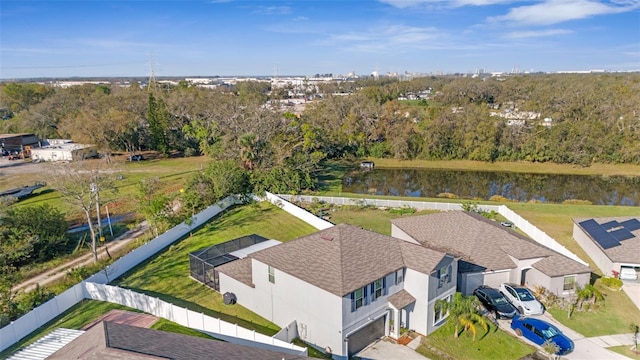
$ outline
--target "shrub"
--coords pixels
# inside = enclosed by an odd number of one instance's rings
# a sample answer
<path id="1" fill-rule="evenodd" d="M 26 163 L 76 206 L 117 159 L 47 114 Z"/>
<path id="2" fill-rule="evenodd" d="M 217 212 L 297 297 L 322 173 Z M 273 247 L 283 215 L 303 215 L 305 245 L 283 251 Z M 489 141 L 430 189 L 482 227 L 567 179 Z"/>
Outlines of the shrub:
<path id="1" fill-rule="evenodd" d="M 499 202 L 507 202 L 511 201 L 511 200 L 501 195 L 494 195 L 489 198 L 490 201 Z"/>
<path id="2" fill-rule="evenodd" d="M 413 214 L 417 211 L 415 208 L 407 207 L 409 206 L 405 206 L 401 208 L 393 208 L 388 211 L 392 214 L 404 215 L 407 214 Z"/>
<path id="3" fill-rule="evenodd" d="M 622 286 L 623 282 L 619 278 L 611 277 L 603 277 L 602 276 L 601 281 L 603 285 L 614 290 L 619 290 Z"/>
<path id="4" fill-rule="evenodd" d="M 455 194 L 446 192 L 443 193 L 440 193 L 436 195 L 439 198 L 458 199 L 459 197 L 459 196 Z"/>

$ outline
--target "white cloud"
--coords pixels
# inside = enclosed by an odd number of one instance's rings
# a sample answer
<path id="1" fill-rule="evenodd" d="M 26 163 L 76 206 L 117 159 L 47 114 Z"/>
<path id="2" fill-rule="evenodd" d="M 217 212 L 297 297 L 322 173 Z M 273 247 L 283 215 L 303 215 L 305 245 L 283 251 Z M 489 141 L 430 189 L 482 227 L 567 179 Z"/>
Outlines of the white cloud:
<path id="1" fill-rule="evenodd" d="M 580 0 L 548 0 L 541 3 L 530 5 L 511 8 L 507 14 L 502 16 L 498 16 L 487 18 L 492 22 L 511 22 L 524 25 L 548 25 L 600 15 L 620 13 L 634 10 L 640 8 L 640 0 L 610 1 Z"/>
<path id="2" fill-rule="evenodd" d="M 542 37 L 571 34 L 574 31 L 563 29 L 547 29 L 545 30 L 520 31 L 511 32 L 506 35 L 505 34 L 505 38 L 516 39 Z"/>
<path id="3" fill-rule="evenodd" d="M 452 7 L 475 6 L 482 6 L 500 4 L 512 3 L 517 0 L 378 0 L 381 2 L 401 9 L 419 6 L 430 5 L 438 5 Z"/>
<path id="4" fill-rule="evenodd" d="M 382 52 L 395 51 L 403 49 L 421 49 L 437 47 L 441 46 L 441 39 L 447 37 L 447 34 L 433 27 L 416 27 L 400 25 L 392 25 L 390 26 L 372 28 L 364 31 L 330 35 L 323 43 L 354 51 L 367 52 Z"/>
<path id="5" fill-rule="evenodd" d="M 255 11 L 254 9 L 254 13 L 258 14 L 271 15 L 283 15 L 290 14 L 292 10 L 291 9 L 290 7 L 286 6 L 259 6 Z"/>
<path id="6" fill-rule="evenodd" d="M 305 21 L 309 20 L 309 18 L 304 16 L 298 16 L 294 18 L 293 17 L 293 21 Z"/>

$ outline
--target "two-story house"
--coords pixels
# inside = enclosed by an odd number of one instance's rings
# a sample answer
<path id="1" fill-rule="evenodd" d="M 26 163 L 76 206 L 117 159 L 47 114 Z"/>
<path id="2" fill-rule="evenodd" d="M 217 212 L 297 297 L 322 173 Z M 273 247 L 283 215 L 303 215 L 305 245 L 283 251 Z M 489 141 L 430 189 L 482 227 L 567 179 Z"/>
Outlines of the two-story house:
<path id="1" fill-rule="evenodd" d="M 317 348 L 330 353 L 337 359 L 346 358 L 360 351 L 373 341 L 386 335 L 398 338 L 401 326 L 427 335 L 443 323 L 447 315 L 436 304 L 437 299 L 450 300 L 455 291 L 458 265 L 455 256 L 351 225 L 341 224 L 295 240 L 252 253 L 248 257 L 230 262 L 217 268 L 221 293 L 232 292 L 240 304 L 282 327 L 290 327 L 300 339 Z"/>

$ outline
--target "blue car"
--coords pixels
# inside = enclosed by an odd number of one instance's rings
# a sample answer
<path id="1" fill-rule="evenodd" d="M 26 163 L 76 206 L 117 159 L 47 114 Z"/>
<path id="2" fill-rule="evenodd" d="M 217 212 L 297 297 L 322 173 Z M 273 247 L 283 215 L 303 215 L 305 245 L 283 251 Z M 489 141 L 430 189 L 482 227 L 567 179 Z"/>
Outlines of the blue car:
<path id="1" fill-rule="evenodd" d="M 511 328 L 515 331 L 518 336 L 523 336 L 538 345 L 543 345 L 546 341 L 550 341 L 558 346 L 559 350 L 554 354 L 559 355 L 565 355 L 571 353 L 575 347 L 573 341 L 566 336 L 557 328 L 551 324 L 542 320 L 534 318 L 515 316 L 511 322 Z"/>

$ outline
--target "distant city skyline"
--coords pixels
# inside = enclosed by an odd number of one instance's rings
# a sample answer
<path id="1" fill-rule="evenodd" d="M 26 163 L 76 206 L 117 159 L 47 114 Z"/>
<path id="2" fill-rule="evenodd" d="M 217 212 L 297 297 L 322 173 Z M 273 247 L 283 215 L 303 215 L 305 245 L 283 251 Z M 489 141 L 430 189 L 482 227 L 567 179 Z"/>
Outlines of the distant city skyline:
<path id="1" fill-rule="evenodd" d="M 430 0 L 330 1 L 317 0 L 297 1 L 236 1 L 230 0 L 188 1 L 33 1 L 1 0 L 0 5 L 0 79 L 63 77 L 123 77 L 148 75 L 152 67 L 156 76 L 221 76 L 345 74 L 395 73 L 471 73 L 481 69 L 491 72 L 545 72 L 589 70 L 640 71 L 640 0 Z"/>

